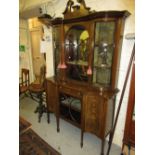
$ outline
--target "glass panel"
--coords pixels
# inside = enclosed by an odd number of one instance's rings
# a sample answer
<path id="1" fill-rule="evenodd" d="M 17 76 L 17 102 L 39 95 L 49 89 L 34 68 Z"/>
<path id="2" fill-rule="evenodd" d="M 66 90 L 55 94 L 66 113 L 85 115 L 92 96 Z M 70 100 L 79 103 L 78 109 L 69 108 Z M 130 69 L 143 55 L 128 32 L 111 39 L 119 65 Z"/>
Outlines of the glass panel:
<path id="1" fill-rule="evenodd" d="M 93 83 L 97 83 L 109 86 L 111 81 L 111 70 L 113 58 L 114 44 L 115 23 L 114 21 L 113 21 L 111 22 L 98 22 L 96 23 L 95 34 L 95 47 L 94 51 L 93 74 Z"/>
<path id="2" fill-rule="evenodd" d="M 54 50 L 55 64 L 55 75 L 59 75 L 58 74 L 59 69 L 58 71 L 58 65 L 60 61 L 60 47 L 61 49 L 60 40 L 60 27 L 54 27 L 53 30 L 53 42 Z"/>
<path id="3" fill-rule="evenodd" d="M 102 42 L 104 42 L 108 44 L 113 44 L 114 40 L 115 23 L 114 21 L 113 21 L 109 22 L 98 22 L 96 23 L 95 38 L 95 44 L 99 44 L 98 45 Z"/>
<path id="4" fill-rule="evenodd" d="M 102 68 L 96 68 L 98 67 L 94 68 L 93 73 L 93 83 L 103 84 L 108 86 L 109 85 L 110 85 L 111 71 L 110 69 Z"/>
<path id="5" fill-rule="evenodd" d="M 88 41 L 89 35 L 87 31 L 86 31 L 84 27 L 80 26 L 73 26 L 68 32 L 66 36 L 65 43 L 65 57 L 67 65 L 68 70 L 67 74 L 69 78 L 81 81 L 88 81 L 88 78 L 86 72 L 88 64 Z"/>

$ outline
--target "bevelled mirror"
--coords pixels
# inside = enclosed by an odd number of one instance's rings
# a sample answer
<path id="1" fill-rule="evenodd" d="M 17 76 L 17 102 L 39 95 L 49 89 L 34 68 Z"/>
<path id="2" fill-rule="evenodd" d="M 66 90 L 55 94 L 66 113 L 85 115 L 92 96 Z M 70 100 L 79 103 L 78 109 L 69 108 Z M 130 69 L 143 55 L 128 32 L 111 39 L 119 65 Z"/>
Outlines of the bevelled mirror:
<path id="1" fill-rule="evenodd" d="M 65 59 L 67 66 L 67 76 L 68 78 L 80 81 L 88 81 L 87 71 L 88 65 L 88 42 L 89 36 L 88 32 L 84 27 L 80 25 L 76 25 L 76 26 L 71 27 L 66 34 L 65 39 Z"/>

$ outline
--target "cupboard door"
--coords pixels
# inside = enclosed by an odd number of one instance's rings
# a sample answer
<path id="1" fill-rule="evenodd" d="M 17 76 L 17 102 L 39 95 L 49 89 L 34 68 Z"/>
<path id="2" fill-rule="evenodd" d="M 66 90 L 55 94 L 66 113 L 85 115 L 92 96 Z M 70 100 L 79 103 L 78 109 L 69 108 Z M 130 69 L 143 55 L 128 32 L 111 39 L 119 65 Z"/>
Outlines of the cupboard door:
<path id="1" fill-rule="evenodd" d="M 84 104 L 83 112 L 84 122 L 84 131 L 93 133 L 99 137 L 105 136 L 104 135 L 105 128 L 106 112 L 106 104 L 104 104 L 102 99 L 101 96 L 92 93 L 88 93 L 88 94 L 84 96 L 83 104 Z"/>
<path id="2" fill-rule="evenodd" d="M 57 96 L 57 89 L 56 84 L 55 84 L 51 81 L 50 80 L 46 80 L 46 87 L 47 101 L 47 108 L 49 112 L 55 112 L 56 110 Z"/>
<path id="3" fill-rule="evenodd" d="M 103 84 L 104 85 L 108 85 L 108 87 L 111 83 L 111 74 L 113 58 L 114 46 L 115 26 L 115 21 L 109 21 L 107 22 L 96 22 L 95 27 L 95 40 L 94 53 L 93 70 L 93 83 Z"/>

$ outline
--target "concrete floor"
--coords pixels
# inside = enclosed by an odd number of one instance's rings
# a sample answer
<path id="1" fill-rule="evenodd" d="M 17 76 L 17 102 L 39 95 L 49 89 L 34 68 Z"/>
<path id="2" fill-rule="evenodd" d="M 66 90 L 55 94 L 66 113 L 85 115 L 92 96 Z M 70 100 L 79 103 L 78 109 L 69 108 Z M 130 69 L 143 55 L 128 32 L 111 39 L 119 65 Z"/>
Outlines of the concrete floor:
<path id="1" fill-rule="evenodd" d="M 41 119 L 41 123 L 38 123 L 38 114 L 34 113 L 35 110 L 38 104 L 37 102 L 28 97 L 24 97 L 24 98 L 20 100 L 20 107 L 19 114 L 32 124 L 32 129 L 50 145 L 58 151 L 63 155 L 100 155 L 101 147 L 101 140 L 94 135 L 87 133 L 84 134 L 84 144 L 82 149 L 80 146 L 80 140 L 81 134 L 80 129 L 61 119 L 60 120 L 60 131 L 61 132 L 57 133 L 56 126 L 56 119 L 54 115 L 55 114 L 50 114 L 50 124 L 47 123 L 47 115 L 45 114 L 44 113 Z M 110 153 L 110 155 L 120 155 L 121 148 L 113 144 Z M 106 143 L 105 150 L 107 149 L 107 145 Z"/>

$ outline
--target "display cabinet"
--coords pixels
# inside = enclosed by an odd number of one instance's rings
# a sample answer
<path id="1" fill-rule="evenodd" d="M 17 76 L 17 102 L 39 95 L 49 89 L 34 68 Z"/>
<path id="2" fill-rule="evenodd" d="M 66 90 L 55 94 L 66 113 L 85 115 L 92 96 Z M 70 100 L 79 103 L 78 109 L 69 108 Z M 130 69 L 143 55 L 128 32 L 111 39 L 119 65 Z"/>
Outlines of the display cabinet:
<path id="1" fill-rule="evenodd" d="M 55 74 L 53 77 L 47 78 L 47 98 L 48 96 L 47 105 L 52 109 L 54 109 L 57 121 L 57 131 L 60 131 L 59 124 L 60 117 L 77 126 L 81 129 L 81 146 L 83 146 L 83 136 L 84 132 L 90 132 L 98 137 L 102 139 L 102 147 L 101 154 L 104 155 L 104 142 L 107 135 L 112 134 L 113 123 L 115 107 L 115 97 L 118 92 L 117 85 L 119 63 L 120 61 L 121 48 L 125 19 L 131 14 L 127 11 L 101 11 L 99 12 L 93 11 L 85 4 L 84 0 L 78 0 L 79 5 L 74 5 L 74 1 L 69 0 L 63 14 L 65 18 L 56 18 L 47 22 L 51 26 L 53 30 L 54 66 Z"/>
<path id="2" fill-rule="evenodd" d="M 79 2 L 80 6 L 74 6 L 73 1 L 69 0 L 66 9 L 64 13 L 64 18 L 57 18 L 51 22 L 53 29 L 54 52 L 55 66 L 55 75 L 65 81 L 66 78 L 73 80 L 83 81 L 105 87 L 109 87 L 116 88 L 117 84 L 118 72 L 120 56 L 123 33 L 125 18 L 131 14 L 127 11 L 102 11 L 100 12 L 90 11 L 90 8 L 86 7 L 84 0 Z"/>

